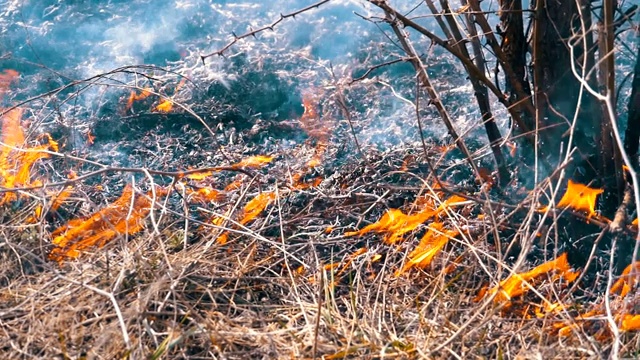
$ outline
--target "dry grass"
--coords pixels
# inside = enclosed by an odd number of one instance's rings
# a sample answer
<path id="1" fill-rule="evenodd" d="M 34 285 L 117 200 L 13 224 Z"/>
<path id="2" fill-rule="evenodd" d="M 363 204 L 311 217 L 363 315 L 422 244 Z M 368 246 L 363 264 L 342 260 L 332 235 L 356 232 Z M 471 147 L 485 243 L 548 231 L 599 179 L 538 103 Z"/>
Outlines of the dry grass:
<path id="1" fill-rule="evenodd" d="M 155 204 L 156 229 L 149 220 L 145 232 L 112 241 L 103 249 L 94 248 L 77 259 L 59 264 L 45 261 L 49 248 L 48 232 L 43 223 L 20 227 L 29 210 L 16 214 L 2 227 L 0 336 L 3 340 L 0 352 L 7 358 L 192 358 L 379 358 L 578 358 L 607 356 L 612 338 L 596 332 L 579 332 L 567 337 L 558 337 L 552 325 L 574 317 L 581 307 L 590 308 L 586 300 L 570 296 L 562 301 L 574 306 L 564 313 L 533 318 L 525 307 L 557 300 L 567 289 L 545 281 L 536 285 L 537 294 L 529 294 L 506 310 L 489 298 L 474 300 L 483 285 L 506 278 L 513 263 L 495 249 L 491 223 L 473 216 L 481 207 L 476 202 L 450 212 L 444 221 L 447 227 L 465 229 L 464 235 L 449 243 L 427 270 L 411 270 L 400 276 L 395 275 L 417 243 L 424 226 L 399 245 L 385 245 L 381 236 L 343 237 L 343 233 L 377 220 L 388 202 L 403 203 L 406 210 L 422 188 L 395 190 L 396 195 L 379 196 L 383 184 L 372 180 L 373 172 L 363 168 L 358 175 L 336 175 L 327 178 L 320 186 L 293 191 L 286 187 L 286 174 L 295 170 L 277 164 L 265 171 L 272 180 L 262 184 L 263 190 L 278 190 L 279 198 L 246 227 L 228 219 L 229 241 L 223 246 L 216 241 L 222 230 L 203 221 L 198 209 L 191 209 L 185 226 L 184 200 L 176 193 Z M 239 208 L 258 192 L 257 182 L 246 184 L 225 197 L 226 204 Z M 639 337 L 632 333 L 622 335 L 623 354 L 633 354 Z M 393 159 L 382 157 L 372 164 L 381 169 Z M 525 261 L 520 269 L 526 270 L 543 260 L 535 259 L 530 263 Z M 452 272 L 442 271 L 454 262 L 458 264 Z M 222 205 L 218 203 L 216 213 L 222 215 Z M 516 237 L 504 238 L 505 246 Z"/>
<path id="2" fill-rule="evenodd" d="M 583 321 L 579 316 L 604 305 L 606 283 L 616 271 L 609 271 L 608 254 L 602 252 L 598 215 L 538 211 L 550 192 L 546 181 L 530 192 L 515 178 L 513 188 L 501 193 L 477 182 L 462 161 L 449 153 L 451 146 L 408 145 L 380 153 L 370 146 L 358 150 L 350 143 L 349 130 L 327 121 L 341 115 L 318 111 L 307 101 L 298 131 L 306 131 L 311 138 L 303 145 L 284 151 L 276 141 L 263 154 L 248 150 L 250 143 L 268 143 L 259 136 L 270 129 L 253 128 L 225 147 L 226 160 L 217 151 L 205 151 L 200 130 L 184 128 L 170 134 L 167 123 L 138 137 L 131 130 L 119 145 L 138 151 L 139 162 L 157 165 L 153 177 L 146 169 L 107 171 L 51 189 L 21 192 L 18 200 L 4 205 L 0 232 L 0 352 L 5 358 L 110 359 L 119 358 L 184 359 L 309 358 L 602 358 L 611 354 L 615 338 L 621 355 L 636 356 L 640 338 L 632 331 L 624 332 L 617 314 L 637 314 L 635 292 L 623 297 L 610 293 L 608 308 Z M 585 248 L 599 271 L 588 270 L 575 288 L 549 274 L 530 277 L 525 294 L 505 302 L 503 293 L 490 291 L 479 297 L 485 286 L 493 287 L 516 273 L 523 273 L 567 251 L 567 217 L 585 232 L 571 246 Z M 411 220 L 431 201 L 432 211 L 454 195 L 466 195 L 464 203 L 425 213 L 410 231 L 386 238 L 381 232 L 358 232 L 393 208 Z M 71 163 L 81 176 L 100 165 L 53 152 L 50 160 L 37 162 L 32 173 L 38 179 L 63 178 Z M 435 254 L 429 266 L 405 266 L 433 221 L 443 224 L 429 228 L 457 235 Z M 49 261 L 57 228 L 74 219 L 93 219 L 84 237 L 78 220 L 69 223 L 77 228 L 69 243 L 95 238 L 98 246 L 59 248 L 54 252 L 61 263 Z M 192 166 L 205 166 L 228 164 L 227 170 L 172 177 L 160 173 Z M 426 168 L 427 156 L 444 180 L 457 182 L 443 191 L 434 189 L 435 181 Z M 245 161 L 249 155 L 275 155 L 270 164 Z M 68 184 L 73 188 L 64 203 L 55 201 Z M 485 146 L 472 154 L 479 163 L 489 151 Z M 78 248 L 80 257 L 64 259 L 65 251 Z M 125 186 L 136 194 L 116 201 Z M 560 311 L 542 309 L 553 304 L 564 304 Z M 611 237 L 622 241 L 629 237 L 623 232 Z M 143 174 L 133 184 L 129 173 Z M 110 231 L 119 237 L 102 236 L 99 231 Z M 145 114 L 151 124 L 160 115 Z M 140 144 L 157 144 L 142 152 Z M 251 167 L 251 176 L 238 170 Z M 97 143 L 95 151 L 110 149 Z M 346 141 L 335 140 L 339 133 Z"/>

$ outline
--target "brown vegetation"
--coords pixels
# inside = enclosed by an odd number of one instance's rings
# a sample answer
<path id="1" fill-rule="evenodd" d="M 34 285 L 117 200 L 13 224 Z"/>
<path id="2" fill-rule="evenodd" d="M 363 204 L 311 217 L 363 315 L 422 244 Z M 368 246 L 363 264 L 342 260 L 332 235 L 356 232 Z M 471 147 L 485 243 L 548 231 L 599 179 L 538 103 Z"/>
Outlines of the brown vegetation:
<path id="1" fill-rule="evenodd" d="M 617 135 L 614 64 L 615 31 L 629 19 L 614 21 L 615 3 L 605 0 L 596 40 L 590 25 L 594 10 L 588 2 L 533 1 L 532 36 L 527 47 L 520 1 L 499 1 L 502 33 L 494 34 L 478 0 L 468 0 L 457 10 L 446 0 L 424 3 L 446 37 L 441 38 L 385 1 L 370 0 L 383 17 L 367 19 L 384 25 L 416 72 L 416 127 L 422 135 L 419 101 L 423 97 L 435 108 L 459 152 L 453 165 L 443 161 L 454 147 L 422 141 L 415 154 L 381 153 L 352 141 L 363 161 L 347 163 L 335 157 L 339 143 L 334 137 L 340 121 L 349 124 L 345 133 L 355 134 L 345 91 L 361 81 L 339 80 L 323 89 L 308 88 L 302 96 L 304 113 L 295 121 L 309 139 L 297 147 L 268 155 L 218 145 L 224 159 L 208 167 L 183 169 L 116 168 L 64 154 L 49 134 L 24 133 L 23 108 L 1 109 L 0 187 L 3 216 L 0 246 L 0 351 L 8 358 L 325 358 L 518 358 L 638 356 L 640 322 L 637 256 L 637 222 L 630 221 L 638 191 L 635 169 L 637 165 L 637 116 L 640 105 L 631 101 L 625 143 Z M 484 149 L 473 151 L 459 132 L 430 77 L 423 56 L 408 35 L 409 27 L 461 62 L 470 79 L 488 142 Z M 178 111 L 197 117 L 187 106 L 166 95 L 143 111 L 161 116 Z M 158 91 L 148 87 L 124 93 L 122 111 L 129 114 Z M 329 2 L 321 1 L 238 37 L 214 54 L 221 55 L 237 42 Z M 516 132 L 503 135 L 495 122 L 496 105 L 512 118 Z M 472 178 L 455 185 L 443 178 L 453 168 L 464 168 Z M 6 70 L 0 77 L 0 95 L 8 90 L 19 73 Z M 50 164 L 57 159 L 71 164 L 63 180 Z M 489 61 L 506 74 L 492 82 L 486 75 Z M 482 153 L 493 157 L 494 169 L 478 166 Z M 100 181 L 113 179 L 122 191 L 108 190 Z M 518 143 L 517 152 L 506 154 L 503 147 Z M 175 87 L 175 93 L 186 84 L 183 78 Z M 588 75 L 598 65 L 599 78 Z"/>

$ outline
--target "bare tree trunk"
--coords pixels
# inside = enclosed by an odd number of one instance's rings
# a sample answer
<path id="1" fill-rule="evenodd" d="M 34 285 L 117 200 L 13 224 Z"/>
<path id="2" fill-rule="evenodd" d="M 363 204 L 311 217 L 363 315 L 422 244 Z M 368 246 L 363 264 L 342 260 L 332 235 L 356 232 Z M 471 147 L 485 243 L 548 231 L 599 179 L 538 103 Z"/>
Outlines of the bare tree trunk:
<path id="1" fill-rule="evenodd" d="M 386 15 L 387 21 L 393 30 L 399 42 L 403 49 L 411 59 L 411 62 L 417 74 L 418 79 L 426 91 L 430 99 L 431 104 L 435 106 L 448 130 L 449 134 L 454 140 L 458 148 L 462 153 L 473 170 L 474 174 L 480 179 L 482 178 L 478 169 L 474 162 L 472 157 L 462 138 L 458 134 L 454 127 L 449 114 L 446 109 L 432 84 L 428 74 L 423 64 L 413 46 L 407 39 L 408 35 L 405 31 L 399 27 L 399 24 L 389 11 L 390 8 L 384 8 Z"/>
<path id="2" fill-rule="evenodd" d="M 468 0 L 470 6 L 475 20 L 482 30 L 488 44 L 494 52 L 505 73 L 506 81 L 508 85 L 507 91 L 512 91 L 516 94 L 515 99 L 519 100 L 515 102 L 509 100 L 509 105 L 519 109 L 515 112 L 522 115 L 522 120 L 518 124 L 520 131 L 526 133 L 533 129 L 533 124 L 531 120 L 535 115 L 535 110 L 532 102 L 529 83 L 525 81 L 519 81 L 520 77 L 516 73 L 508 56 L 503 52 L 502 47 L 498 42 L 490 25 L 481 9 L 479 0 Z M 521 57 L 526 59 L 526 45 Z M 522 71 L 525 71 L 526 62 L 522 64 Z M 509 99 L 514 99 L 510 93 Z M 524 33 L 521 34 L 524 42 Z"/>
<path id="3" fill-rule="evenodd" d="M 489 100 L 488 90 L 470 70 L 466 67 L 474 90 L 474 94 L 480 110 L 483 123 L 498 170 L 499 183 L 504 186 L 510 179 L 510 174 L 508 170 L 506 161 L 502 152 L 501 147 L 503 140 L 502 136 L 493 117 Z M 467 37 L 463 35 L 452 13 L 447 0 L 439 0 L 444 13 L 444 17 L 448 23 L 448 27 L 437 14 L 436 9 L 431 0 L 426 0 L 427 4 L 436 17 L 444 33 L 448 35 L 450 40 L 461 54 L 468 59 L 471 59 L 466 45 Z M 474 64 L 479 69 L 485 69 L 484 57 L 474 25 L 467 16 L 468 28 L 471 34 L 471 41 L 474 51 Z M 461 3 L 466 4 L 464 0 Z"/>
<path id="4" fill-rule="evenodd" d="M 527 78 L 526 64 L 527 44 L 524 32 L 524 27 L 521 0 L 500 0 L 500 16 L 502 36 L 502 41 L 501 48 L 505 57 L 505 61 L 513 71 L 514 81 L 507 81 L 505 86 L 511 102 L 516 103 L 523 101 L 530 102 L 531 91 L 529 82 Z M 528 124 L 529 128 L 534 128 L 533 122 L 532 118 L 523 114 L 523 120 Z M 518 83 L 522 90 L 521 96 L 515 87 Z M 522 99 L 522 95 L 526 97 Z"/>
<path id="5" fill-rule="evenodd" d="M 574 60 L 571 56 L 567 43 L 575 29 L 574 23 L 578 13 L 575 1 L 537 0 L 531 2 L 535 9 L 534 38 L 534 79 L 536 91 L 537 108 L 539 112 L 537 125 L 541 130 L 541 141 L 543 146 L 550 148 L 552 153 L 558 150 L 564 134 L 567 130 L 570 123 L 568 119 L 572 118 L 576 108 L 580 85 L 571 72 L 571 64 Z"/>
<path id="6" fill-rule="evenodd" d="M 605 208 L 615 209 L 622 198 L 622 192 L 624 188 L 622 173 L 622 159 L 617 145 L 614 139 L 612 128 L 615 119 L 611 119 L 607 106 L 615 107 L 616 102 L 615 95 L 616 91 L 615 80 L 615 62 L 614 41 L 615 37 L 614 22 L 614 14 L 616 10 L 616 3 L 612 0 L 604 0 L 602 11 L 603 22 L 599 24 L 599 51 L 600 59 L 599 63 L 600 83 L 600 92 L 606 96 L 607 101 L 601 104 L 602 109 L 599 126 L 598 143 L 600 150 L 598 165 L 598 174 L 604 181 L 604 185 L 607 192 L 605 199 L 606 204 Z"/>
<path id="7" fill-rule="evenodd" d="M 486 77 L 483 69 L 478 69 L 473 62 L 473 61 L 458 51 L 457 47 L 444 40 L 406 16 L 396 10 L 388 4 L 386 0 L 366 0 L 370 3 L 378 7 L 390 15 L 394 19 L 400 22 L 403 26 L 412 28 L 446 50 L 461 61 L 469 73 L 477 78 L 497 99 L 503 105 L 504 105 L 514 121 L 522 129 L 527 129 L 527 126 L 524 124 L 520 115 L 514 108 L 501 90 Z M 524 137 L 532 144 L 534 139 L 529 133 L 525 131 Z M 487 34 L 488 38 L 492 34 Z"/>
<path id="8" fill-rule="evenodd" d="M 628 105 L 628 120 L 625 133 L 624 149 L 631 160 L 632 164 L 636 171 L 638 171 L 638 153 L 640 145 L 640 33 L 639 31 L 637 41 L 638 45 L 637 54 L 632 83 L 632 90 Z"/>
<path id="9" fill-rule="evenodd" d="M 497 126 L 490 108 L 489 96 L 487 88 L 476 78 L 473 79 L 474 92 L 482 114 L 482 118 L 494 157 L 496 161 L 499 175 L 499 180 L 502 187 L 510 181 L 510 174 L 507 168 L 506 162 L 500 147 L 503 141 L 502 136 Z M 467 27 L 469 34 L 474 56 L 474 62 L 479 69 L 484 69 L 486 65 L 484 54 L 478 33 L 477 33 L 472 16 L 467 11 L 466 15 Z M 467 5 L 467 0 L 461 0 L 462 6 Z"/>

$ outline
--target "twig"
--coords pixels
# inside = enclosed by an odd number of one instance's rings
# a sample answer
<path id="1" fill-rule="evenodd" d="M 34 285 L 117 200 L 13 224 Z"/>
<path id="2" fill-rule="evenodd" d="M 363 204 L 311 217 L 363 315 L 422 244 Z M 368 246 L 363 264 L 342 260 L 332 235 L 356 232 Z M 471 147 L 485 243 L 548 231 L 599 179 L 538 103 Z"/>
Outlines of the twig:
<path id="1" fill-rule="evenodd" d="M 72 179 L 59 182 L 47 183 L 32 186 L 13 188 L 4 188 L 0 187 L 0 193 L 22 191 L 39 189 L 43 188 L 65 186 L 77 183 L 100 174 L 112 172 L 123 172 L 148 174 L 178 178 L 182 178 L 191 174 L 206 172 L 231 171 L 235 171 L 243 173 L 249 176 L 256 176 L 257 174 L 242 168 L 234 166 L 221 166 L 217 167 L 212 167 L 173 172 L 167 171 L 152 170 L 144 168 L 105 167 L 105 168 L 90 172 Z"/>
<path id="2" fill-rule="evenodd" d="M 212 56 L 223 56 L 224 52 L 225 52 L 240 40 L 249 37 L 254 37 L 259 33 L 268 30 L 273 30 L 279 23 L 288 18 L 294 18 L 295 16 L 315 8 L 317 8 L 332 0 L 322 0 L 306 7 L 287 14 L 280 14 L 279 18 L 270 24 L 264 26 L 257 29 L 253 29 L 241 35 L 237 35 L 234 33 L 232 33 L 233 39 L 220 49 L 211 53 L 205 55 L 201 55 L 200 57 L 204 65 L 206 59 Z"/>
<path id="3" fill-rule="evenodd" d="M 123 316 L 117 301 L 113 293 L 107 292 L 96 287 L 78 281 L 59 274 L 56 269 L 56 276 L 61 279 L 82 287 L 84 287 L 100 295 L 108 298 L 112 304 L 114 308 L 121 329 L 123 340 L 125 343 L 127 350 L 131 350 L 131 343 L 130 338 L 128 334 L 127 327 Z"/>
<path id="4" fill-rule="evenodd" d="M 425 36 L 432 41 L 446 50 L 461 61 L 469 70 L 470 74 L 477 77 L 496 97 L 499 102 L 505 106 L 514 120 L 523 131 L 525 133 L 527 133 L 526 138 L 529 142 L 533 143 L 533 139 L 528 134 L 528 128 L 519 114 L 505 95 L 495 86 L 491 80 L 487 78 L 483 70 L 477 68 L 471 59 L 467 58 L 458 50 L 454 44 L 444 40 L 422 26 L 412 20 L 401 14 L 396 10 L 389 6 L 386 1 L 378 0 L 367 0 L 372 4 L 377 6 L 389 14 L 391 18 L 396 19 L 405 26 L 413 29 Z"/>
<path id="5" fill-rule="evenodd" d="M 378 64 L 369 67 L 365 73 L 359 77 L 351 80 L 352 81 L 349 81 L 348 85 L 352 85 L 354 83 L 362 80 L 366 78 L 374 71 L 378 69 L 383 67 L 392 65 L 401 62 L 407 62 L 411 60 L 411 58 L 407 57 L 404 57 Z"/>

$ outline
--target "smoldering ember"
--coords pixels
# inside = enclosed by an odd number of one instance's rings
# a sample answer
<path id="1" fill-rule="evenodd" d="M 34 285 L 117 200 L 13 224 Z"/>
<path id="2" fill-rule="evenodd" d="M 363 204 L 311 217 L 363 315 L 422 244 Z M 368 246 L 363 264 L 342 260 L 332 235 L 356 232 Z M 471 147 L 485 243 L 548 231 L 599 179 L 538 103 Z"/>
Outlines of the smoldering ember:
<path id="1" fill-rule="evenodd" d="M 0 354 L 7 359 L 207 359 L 632 358 L 640 356 L 639 236 L 640 36 L 638 1 L 463 0 L 459 1 L 321 0 L 247 1 L 242 0 L 74 1 L 0 0 L 0 298 Z"/>

